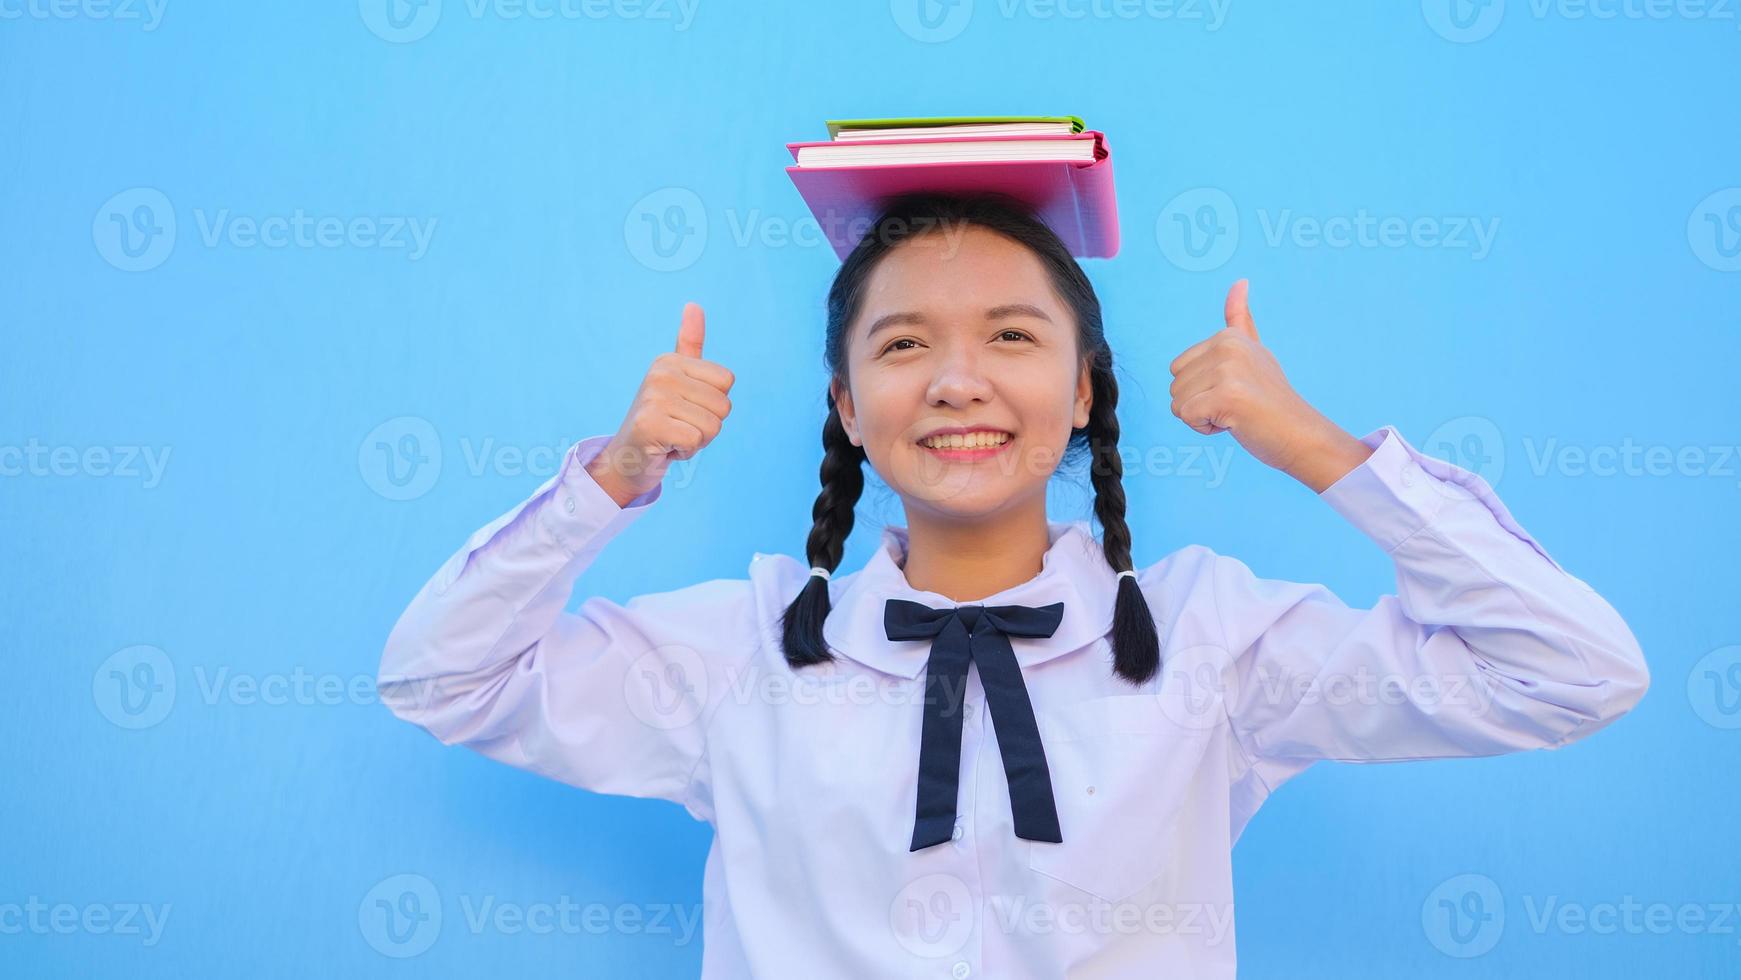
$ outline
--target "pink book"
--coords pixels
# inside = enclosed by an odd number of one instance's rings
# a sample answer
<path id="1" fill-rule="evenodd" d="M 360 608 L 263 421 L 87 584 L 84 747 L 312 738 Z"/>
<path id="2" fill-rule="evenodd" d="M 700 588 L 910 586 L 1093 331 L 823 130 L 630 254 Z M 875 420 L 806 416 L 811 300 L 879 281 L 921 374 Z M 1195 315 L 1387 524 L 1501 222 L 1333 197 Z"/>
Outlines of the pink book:
<path id="1" fill-rule="evenodd" d="M 839 257 L 844 259 L 869 227 L 883 201 L 907 193 L 928 191 L 950 193 L 998 192 L 1032 208 L 1077 257 L 1113 257 L 1120 244 L 1112 163 L 1103 132 L 1089 131 L 1067 136 L 986 136 L 958 138 L 960 143 L 994 143 L 1000 141 L 1078 143 L 1091 143 L 1091 160 L 1071 159 L 1064 152 L 1055 160 L 988 160 L 968 162 L 913 162 L 817 167 L 793 165 L 785 168 Z M 842 147 L 838 141 L 787 143 L 795 162 L 806 147 Z M 853 140 L 849 146 L 912 144 L 910 140 Z"/>

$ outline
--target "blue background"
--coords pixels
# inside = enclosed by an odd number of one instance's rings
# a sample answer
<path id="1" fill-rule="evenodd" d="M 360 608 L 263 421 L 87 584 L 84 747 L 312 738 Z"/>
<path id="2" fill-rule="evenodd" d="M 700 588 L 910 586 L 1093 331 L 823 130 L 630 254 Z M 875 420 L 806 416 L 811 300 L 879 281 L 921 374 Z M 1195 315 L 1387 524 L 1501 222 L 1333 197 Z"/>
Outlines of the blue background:
<path id="1" fill-rule="evenodd" d="M 1391 422 L 1420 448 L 1487 473 L 1525 527 L 1626 616 L 1649 657 L 1655 685 L 1633 716 L 1564 751 L 1397 766 L 1315 766 L 1270 800 L 1235 850 L 1242 977 L 1736 975 L 1738 932 L 1534 929 L 1531 907 L 1636 902 L 1711 908 L 1741 901 L 1734 828 L 1741 735 L 1738 402 L 1741 135 L 1736 14 L 1597 16 L 1515 0 L 1450 17 L 1443 2 L 1198 3 L 1125 17 L 1112 4 L 935 6 L 701 0 L 689 22 L 674 8 L 532 18 L 511 5 L 447 0 L 396 28 L 378 3 L 248 4 L 171 0 L 163 11 L 0 1 L 0 538 L 4 543 L 0 781 L 0 973 L 20 977 L 694 975 L 701 938 L 648 928 L 542 935 L 467 927 L 468 906 L 559 902 L 696 913 L 709 830 L 670 804 L 590 795 L 441 746 L 375 703 L 371 685 L 383 639 L 411 595 L 469 533 L 532 491 L 572 440 L 614 430 L 648 362 L 671 345 L 685 299 L 708 309 L 707 355 L 738 374 L 728 429 L 582 580 L 579 592 L 624 598 L 745 571 L 753 551 L 801 553 L 819 458 L 821 302 L 837 260 L 801 227 L 808 214 L 784 173 L 787 140 L 820 138 L 829 116 L 1073 112 L 1106 133 L 1116 161 L 1125 247 L 1116 259 L 1088 261 L 1121 365 L 1125 443 L 1138 452 L 1210 447 L 1229 468 L 1147 466 L 1127 480 L 1139 563 L 1200 541 L 1273 577 L 1323 582 L 1359 606 L 1394 588 L 1386 557 L 1301 486 L 1169 415 L 1168 361 L 1216 329 L 1227 284 L 1249 275 L 1257 325 L 1302 394 L 1356 436 Z M 1359 217 L 1498 222 L 1485 253 L 1418 235 L 1402 247 L 1314 242 L 1310 222 Z M 413 220 L 434 231 L 422 252 L 355 235 L 265 247 L 236 223 L 306 217 Z M 18 926 L 30 898 L 77 907 L 170 906 L 160 938 Z M 1504 899 L 1503 935 L 1485 952 L 1423 922 L 1423 909 L 1466 880 Z M 418 954 L 371 919 L 374 899 L 406 879 L 442 908 L 441 927 Z M 1561 449 L 1685 450 L 1672 471 L 1587 472 Z M 843 569 L 860 565 L 898 502 L 872 491 Z M 170 454 L 159 476 L 83 455 L 92 446 Z M 1086 517 L 1086 491 L 1059 486 L 1057 516 Z M 691 231 L 674 254 L 650 229 L 668 217 Z M 265 704 L 217 677 L 261 684 L 290 703 Z M 1223 236 L 1185 242 L 1176 213 Z"/>

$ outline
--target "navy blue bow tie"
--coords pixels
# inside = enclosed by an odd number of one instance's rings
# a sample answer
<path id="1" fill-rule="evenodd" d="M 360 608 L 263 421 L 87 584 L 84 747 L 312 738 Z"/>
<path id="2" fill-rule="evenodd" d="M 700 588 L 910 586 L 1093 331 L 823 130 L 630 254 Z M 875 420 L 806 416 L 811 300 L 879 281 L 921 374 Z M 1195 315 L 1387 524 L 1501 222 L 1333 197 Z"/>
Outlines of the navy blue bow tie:
<path id="1" fill-rule="evenodd" d="M 951 840 L 956 815 L 963 721 L 962 708 L 968 663 L 977 664 L 995 729 L 1007 779 L 1016 836 L 1028 840 L 1061 842 L 1061 833 L 1045 755 L 1025 682 L 1007 637 L 1049 637 L 1057 630 L 1064 608 L 1062 601 L 1041 607 L 972 605 L 939 609 L 903 599 L 888 599 L 885 605 L 885 629 L 889 640 L 933 639 L 928 662 L 921 739 L 915 824 L 910 852 Z"/>

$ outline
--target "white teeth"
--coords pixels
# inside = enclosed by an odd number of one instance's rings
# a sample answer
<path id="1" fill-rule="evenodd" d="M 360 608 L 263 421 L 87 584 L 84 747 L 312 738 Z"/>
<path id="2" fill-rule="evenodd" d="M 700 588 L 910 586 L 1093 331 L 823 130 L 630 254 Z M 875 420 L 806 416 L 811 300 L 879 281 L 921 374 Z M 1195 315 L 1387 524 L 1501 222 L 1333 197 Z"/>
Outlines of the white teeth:
<path id="1" fill-rule="evenodd" d="M 921 440 L 921 444 L 929 448 L 940 449 L 971 449 L 992 447 L 1004 444 L 1011 437 L 1008 433 L 979 431 L 966 434 L 954 434 L 928 437 Z"/>

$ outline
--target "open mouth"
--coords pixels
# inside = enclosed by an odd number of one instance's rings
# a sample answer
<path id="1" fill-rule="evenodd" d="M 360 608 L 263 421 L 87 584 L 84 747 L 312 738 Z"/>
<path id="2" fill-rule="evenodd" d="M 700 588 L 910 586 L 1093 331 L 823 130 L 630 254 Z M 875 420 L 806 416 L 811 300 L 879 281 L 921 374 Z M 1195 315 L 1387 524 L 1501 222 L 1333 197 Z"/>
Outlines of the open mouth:
<path id="1" fill-rule="evenodd" d="M 1006 431 L 993 429 L 953 429 L 934 432 L 918 440 L 920 446 L 938 458 L 954 460 L 974 460 L 992 457 L 1006 450 L 1013 441 L 1014 435 Z"/>

